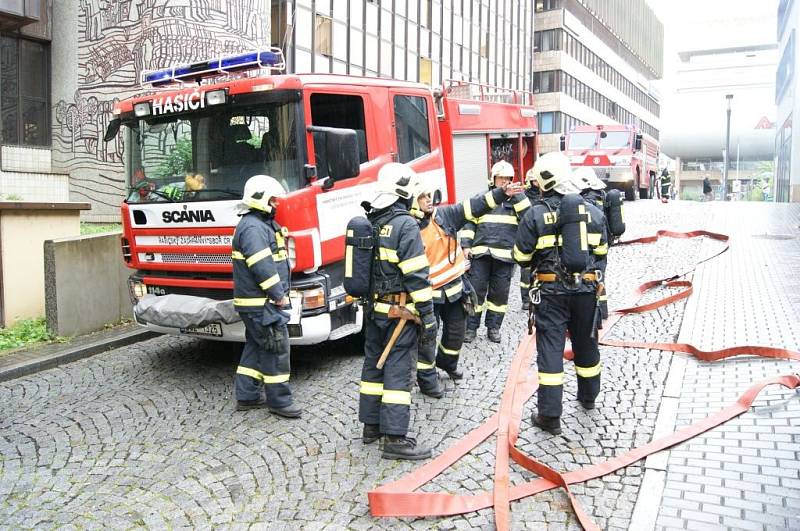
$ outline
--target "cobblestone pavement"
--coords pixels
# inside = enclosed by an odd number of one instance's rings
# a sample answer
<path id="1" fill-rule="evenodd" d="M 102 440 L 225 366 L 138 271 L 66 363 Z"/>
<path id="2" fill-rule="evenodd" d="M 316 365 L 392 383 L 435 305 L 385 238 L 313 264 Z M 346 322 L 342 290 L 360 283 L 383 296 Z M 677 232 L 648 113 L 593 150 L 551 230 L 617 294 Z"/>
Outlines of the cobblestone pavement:
<path id="1" fill-rule="evenodd" d="M 772 386 L 764 390 L 748 412 L 670 451 L 666 472 L 666 483 L 657 522 L 659 529 L 706 529 L 710 528 L 765 529 L 800 529 L 800 394 Z M 698 288 L 687 306 L 680 340 L 708 350 L 737 345 L 764 345 L 800 350 L 800 279 L 796 275 L 800 261 L 800 205 L 730 204 L 712 203 L 706 205 L 708 230 L 732 235 L 730 252 L 699 267 L 694 280 Z M 745 357 L 714 363 L 705 363 L 677 357 L 674 369 L 683 371 L 682 389 L 677 406 L 677 426 L 683 426 L 717 411 L 731 403 L 753 383 L 772 376 L 800 372 L 799 362 Z M 711 253 L 715 242 L 706 241 L 700 255 Z"/>
<path id="2" fill-rule="evenodd" d="M 356 417 L 361 356 L 349 342 L 293 351 L 292 387 L 305 416 L 299 421 L 282 420 L 261 410 L 235 413 L 231 387 L 236 356 L 228 345 L 187 338 L 162 337 L 0 385 L 0 528 L 117 528 L 410 529 L 484 529 L 494 527 L 491 510 L 443 519 L 375 519 L 368 515 L 366 492 L 419 466 L 381 460 L 376 445 L 362 446 Z M 603 460 L 651 440 L 673 354 L 656 351 L 602 347 L 604 384 L 594 412 L 575 407 L 575 384 L 570 362 L 566 367 L 564 435 L 551 438 L 531 426 L 529 418 L 536 398 L 526 406 L 519 445 L 524 451 L 563 471 Z M 447 394 L 439 401 L 414 393 L 411 427 L 421 441 L 442 451 L 497 411 L 508 365 L 525 326 L 517 288 L 513 285 L 502 345 L 489 344 L 482 333 L 462 357 L 467 376 L 457 387 L 446 377 Z M 715 243 L 698 240 L 662 240 L 655 244 L 613 248 L 609 259 L 608 280 L 612 309 L 631 304 L 629 294 L 640 282 L 686 270 Z M 585 508 L 602 528 L 627 529 L 645 469 L 638 463 L 614 474 L 573 487 Z M 627 207 L 628 237 L 652 234 L 655 229 L 694 230 L 717 218 L 704 204 L 640 201 Z M 491 438 L 424 489 L 466 493 L 491 488 L 494 442 Z M 565 495 L 552 490 L 512 504 L 513 528 L 578 528 Z M 624 317 L 613 330 L 614 337 L 673 341 L 680 335 L 684 302 L 643 315 Z M 781 442 L 798 442 L 797 417 L 788 414 L 787 395 L 770 394 L 774 418 L 784 423 L 773 428 L 778 444 L 770 446 L 779 467 L 796 471 L 779 489 L 796 489 L 797 471 Z M 726 363 L 722 373 L 715 367 L 685 373 L 700 385 L 707 381 L 750 380 Z M 671 512 L 665 503 L 658 525 L 672 525 L 668 517 L 687 519 L 692 515 Z M 533 477 L 514 466 L 512 482 Z M 678 487 L 668 485 L 665 495 L 682 501 Z M 765 489 L 760 494 L 792 500 L 790 496 Z M 701 413 L 691 410 L 694 397 L 685 406 L 688 415 Z M 786 270 L 790 256 L 775 265 Z M 743 387 L 731 384 L 734 395 Z"/>

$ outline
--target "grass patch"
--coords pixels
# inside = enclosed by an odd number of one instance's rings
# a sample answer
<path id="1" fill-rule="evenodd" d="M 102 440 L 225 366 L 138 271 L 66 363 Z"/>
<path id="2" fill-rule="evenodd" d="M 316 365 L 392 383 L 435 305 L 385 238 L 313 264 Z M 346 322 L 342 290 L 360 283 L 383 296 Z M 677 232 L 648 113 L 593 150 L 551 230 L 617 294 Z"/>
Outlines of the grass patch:
<path id="1" fill-rule="evenodd" d="M 0 351 L 19 348 L 31 345 L 36 343 L 56 341 L 62 342 L 65 340 L 52 334 L 47 330 L 45 318 L 39 318 L 37 319 L 28 319 L 20 321 L 10 328 L 0 328 Z"/>
<path id="2" fill-rule="evenodd" d="M 122 229 L 122 225 L 119 223 L 98 223 L 80 222 L 80 235 L 88 235 L 109 232 L 118 231 Z"/>

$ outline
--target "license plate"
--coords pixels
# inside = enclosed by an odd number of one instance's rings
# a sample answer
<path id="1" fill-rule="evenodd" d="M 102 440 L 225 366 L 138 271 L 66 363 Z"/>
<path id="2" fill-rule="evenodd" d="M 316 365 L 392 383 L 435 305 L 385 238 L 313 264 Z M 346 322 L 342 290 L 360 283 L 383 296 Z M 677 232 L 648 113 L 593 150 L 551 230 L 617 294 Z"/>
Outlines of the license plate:
<path id="1" fill-rule="evenodd" d="M 184 334 L 221 337 L 223 336 L 222 327 L 220 323 L 213 323 L 200 327 L 193 327 L 181 328 L 180 332 Z"/>

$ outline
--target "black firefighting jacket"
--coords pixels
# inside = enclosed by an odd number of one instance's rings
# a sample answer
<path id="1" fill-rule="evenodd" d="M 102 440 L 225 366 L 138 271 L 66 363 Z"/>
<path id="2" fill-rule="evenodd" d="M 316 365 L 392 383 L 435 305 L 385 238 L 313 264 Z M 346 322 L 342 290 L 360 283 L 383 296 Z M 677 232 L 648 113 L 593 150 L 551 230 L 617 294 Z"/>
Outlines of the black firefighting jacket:
<path id="1" fill-rule="evenodd" d="M 491 212 L 480 216 L 474 215 L 470 217 L 461 234 L 462 238 L 461 242 L 462 247 L 470 247 L 473 257 L 488 255 L 501 261 L 513 263 L 512 249 L 519 221 L 525 212 L 530 206 L 530 202 L 525 194 L 520 193 L 515 195 L 511 198 L 493 206 Z"/>
<path id="2" fill-rule="evenodd" d="M 252 211 L 242 216 L 235 230 L 232 245 L 232 253 L 234 292 L 234 306 L 238 312 L 255 312 L 264 310 L 270 304 L 279 304 L 288 292 L 290 284 L 290 265 L 281 226 L 270 216 Z"/>
<path id="3" fill-rule="evenodd" d="M 366 216 L 378 231 L 378 247 L 376 251 L 378 260 L 373 264 L 371 279 L 376 300 L 374 310 L 379 313 L 388 313 L 388 305 L 385 300 L 388 295 L 407 292 L 412 300 L 406 305 L 414 308 L 421 314 L 431 312 L 433 308 L 431 286 L 429 280 L 429 265 L 424 249 L 418 224 L 403 205 L 398 202 L 389 207 L 375 212 L 371 212 Z"/>
<path id="4" fill-rule="evenodd" d="M 488 192 L 474 196 L 456 204 L 436 207 L 432 216 L 425 216 L 419 220 L 420 230 L 425 229 L 431 222 L 431 218 L 439 226 L 450 240 L 453 247 L 453 253 L 462 252 L 458 240 L 458 232 L 467 224 L 469 219 L 482 216 L 491 210 L 493 205 L 498 205 L 507 198 L 502 188 L 494 188 Z M 454 302 L 460 299 L 463 293 L 463 284 L 462 277 L 458 277 L 437 289 L 433 289 L 433 304 L 442 304 L 446 302 Z"/>
<path id="5" fill-rule="evenodd" d="M 557 215 L 562 196 L 551 191 L 543 197 L 542 201 L 528 210 L 521 221 L 513 247 L 514 260 L 523 267 L 531 267 L 533 279 L 536 273 L 560 273 L 560 260 L 558 249 L 562 244 L 557 229 Z M 594 258 L 603 257 L 607 254 L 607 237 L 603 212 L 592 204 L 585 202 L 589 214 L 588 235 L 588 243 Z M 584 282 L 575 287 L 566 287 L 561 281 L 540 283 L 541 294 L 560 294 L 593 293 L 597 290 L 593 283 Z"/>

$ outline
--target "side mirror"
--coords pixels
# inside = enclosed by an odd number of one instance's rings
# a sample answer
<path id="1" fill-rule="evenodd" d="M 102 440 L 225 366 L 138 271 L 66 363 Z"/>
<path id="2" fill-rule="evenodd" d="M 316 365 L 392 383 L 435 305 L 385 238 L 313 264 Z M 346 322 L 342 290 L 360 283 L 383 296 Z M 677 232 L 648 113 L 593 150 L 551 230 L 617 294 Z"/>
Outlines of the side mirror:
<path id="1" fill-rule="evenodd" d="M 561 135 L 560 138 L 560 151 L 565 151 L 566 149 L 566 140 L 564 135 Z"/>
<path id="2" fill-rule="evenodd" d="M 316 126 L 308 126 L 310 132 L 324 135 L 325 156 L 323 160 L 318 160 L 317 176 L 330 176 L 332 181 L 338 181 L 360 175 L 360 164 L 357 135 L 355 131 L 351 129 L 336 128 Z"/>
<path id="3" fill-rule="evenodd" d="M 442 200 L 442 194 L 440 190 L 436 189 L 433 193 L 432 198 L 432 204 L 435 206 L 441 204 Z"/>
<path id="4" fill-rule="evenodd" d="M 638 151 L 642 149 L 642 138 L 643 138 L 641 134 L 636 134 L 634 140 L 634 150 Z"/>
<path id="5" fill-rule="evenodd" d="M 115 118 L 110 121 L 104 136 L 103 138 L 104 142 L 108 142 L 114 139 L 118 133 L 122 123 L 120 118 Z"/>

